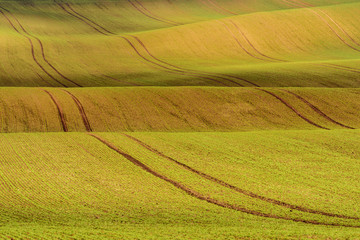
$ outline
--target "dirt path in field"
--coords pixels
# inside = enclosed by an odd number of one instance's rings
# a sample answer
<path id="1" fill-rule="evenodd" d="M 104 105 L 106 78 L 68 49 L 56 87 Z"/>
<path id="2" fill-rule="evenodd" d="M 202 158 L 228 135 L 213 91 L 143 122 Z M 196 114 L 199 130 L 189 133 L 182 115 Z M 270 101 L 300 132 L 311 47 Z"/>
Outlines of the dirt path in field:
<path id="1" fill-rule="evenodd" d="M 315 210 L 291 204 L 285 202 L 270 198 L 262 196 L 252 192 L 237 187 L 219 179 L 207 174 L 193 168 L 168 156 L 149 145 L 134 137 L 125 133 L 120 133 L 124 136 L 136 142 L 141 146 L 163 158 L 164 158 L 173 162 L 187 170 L 188 170 L 204 178 L 214 182 L 228 188 L 247 196 L 267 202 L 273 204 L 277 205 L 291 209 L 309 213 L 312 213 L 327 216 L 348 219 L 360 220 L 360 218 L 354 217 L 338 214 L 331 213 Z"/>
<path id="2" fill-rule="evenodd" d="M 158 178 L 167 182 L 191 196 L 196 198 L 221 207 L 253 215 L 262 217 L 278 219 L 287 220 L 304 223 L 316 225 L 320 225 L 337 226 L 347 227 L 360 228 L 360 226 L 350 225 L 346 224 L 330 223 L 325 223 L 312 220 L 303 220 L 305 219 L 287 217 L 264 213 L 252 210 L 232 204 L 218 200 L 195 191 L 192 189 L 168 177 L 157 172 L 137 159 L 119 149 L 114 145 L 103 138 L 97 135 L 92 133 L 87 134 L 96 139 L 128 160 L 135 165 L 139 167 L 143 170 Z"/>
<path id="3" fill-rule="evenodd" d="M 142 3 L 137 0 L 127 0 L 137 11 L 146 16 L 152 19 L 168 24 L 175 26 L 181 25 L 183 24 L 179 23 L 163 18 L 156 15 L 145 7 Z M 137 6 L 136 5 L 136 4 L 140 6 L 140 8 Z M 134 1 L 135 3 L 131 2 Z M 139 9 L 142 8 L 143 10 Z"/>
<path id="4" fill-rule="evenodd" d="M 34 45 L 30 37 L 29 37 L 23 33 L 18 30 L 10 19 L 4 12 L 4 11 L 12 15 L 8 10 L 0 6 L 0 12 L 6 19 L 14 30 L 19 34 L 24 37 L 28 40 L 30 44 L 32 57 L 37 66 L 40 67 L 41 70 L 52 79 L 64 87 L 68 87 L 59 81 L 52 75 L 40 64 L 35 55 Z"/>
<path id="5" fill-rule="evenodd" d="M 306 104 L 317 113 L 329 121 L 335 124 L 348 129 L 355 129 L 355 128 L 345 125 L 333 119 L 327 115 L 318 108 L 312 104 L 307 100 L 301 96 L 295 93 L 288 90 L 281 90 L 288 93 L 294 96 Z"/>
<path id="6" fill-rule="evenodd" d="M 61 90 L 68 94 L 68 95 L 72 97 L 72 98 L 76 104 L 78 109 L 87 132 L 92 132 L 92 129 L 87 116 L 83 106 L 79 99 L 74 95 L 70 92 L 66 90 L 62 89 L 59 90 Z"/>
<path id="7" fill-rule="evenodd" d="M 284 99 L 269 91 L 264 89 L 256 88 L 258 90 L 266 93 L 274 97 L 284 104 L 285 106 L 294 112 L 301 118 L 310 124 L 314 126 L 322 129 L 329 130 L 329 128 L 324 127 L 317 124 L 312 121 L 304 116 L 287 102 Z"/>
<path id="8" fill-rule="evenodd" d="M 360 46 L 341 26 L 332 18 L 326 13 L 324 11 L 320 10 L 317 11 L 311 8 L 316 6 L 312 5 L 311 5 L 302 1 L 297 1 L 293 2 L 289 0 L 281 0 L 296 7 L 298 7 L 305 8 L 313 13 L 321 19 L 329 28 L 339 39 L 341 41 L 346 45 L 352 49 L 356 51 L 360 52 L 360 50 L 348 43 L 330 24 L 323 16 L 318 13 L 320 12 L 322 13 L 330 19 L 330 21 L 334 23 L 338 28 L 342 32 L 352 40 L 355 44 Z"/>
<path id="9" fill-rule="evenodd" d="M 62 128 L 64 132 L 68 132 L 68 128 L 66 122 L 65 116 L 62 109 L 60 105 L 54 96 L 48 91 L 44 89 L 40 89 L 43 91 L 48 95 L 49 95 L 52 101 L 55 105 L 57 109 L 58 113 L 58 114 Z"/>

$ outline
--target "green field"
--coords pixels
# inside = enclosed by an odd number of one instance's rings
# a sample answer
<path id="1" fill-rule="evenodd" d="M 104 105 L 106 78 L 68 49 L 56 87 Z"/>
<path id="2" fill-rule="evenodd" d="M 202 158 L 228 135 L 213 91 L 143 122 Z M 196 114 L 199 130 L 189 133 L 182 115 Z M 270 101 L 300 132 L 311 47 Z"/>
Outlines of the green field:
<path id="1" fill-rule="evenodd" d="M 110 0 L 0 0 L 0 239 L 360 239 L 360 29 L 360 1 L 353 0 Z"/>

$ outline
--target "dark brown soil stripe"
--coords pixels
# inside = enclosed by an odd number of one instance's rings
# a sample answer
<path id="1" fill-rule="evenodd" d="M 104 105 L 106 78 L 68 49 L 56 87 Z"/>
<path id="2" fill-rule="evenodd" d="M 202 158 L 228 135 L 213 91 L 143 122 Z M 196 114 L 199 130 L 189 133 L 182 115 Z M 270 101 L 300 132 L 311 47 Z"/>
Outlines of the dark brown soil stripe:
<path id="1" fill-rule="evenodd" d="M 88 119 L 85 111 L 83 106 L 78 98 L 70 92 L 66 90 L 62 89 L 59 89 L 65 92 L 72 97 L 72 98 L 76 104 L 78 109 L 87 132 L 92 132 L 92 129 Z"/>
<path id="2" fill-rule="evenodd" d="M 327 115 L 319 109 L 304 98 L 297 94 L 288 90 L 282 90 L 288 93 L 293 95 L 300 100 L 305 103 L 316 112 L 323 117 L 329 121 L 335 124 L 345 128 L 351 129 L 355 129 L 355 128 L 345 125 L 333 119 Z"/>
<path id="3" fill-rule="evenodd" d="M 8 10 L 0 6 L 1 9 L 0 12 L 7 20 L 14 30 L 22 36 L 26 38 L 29 42 L 30 44 L 32 57 L 35 63 L 39 66 L 42 71 L 52 79 L 64 87 L 68 87 L 67 86 L 63 84 L 63 83 L 59 81 L 47 71 L 46 70 L 38 61 L 35 55 L 35 52 L 33 43 L 31 39 L 26 35 L 22 33 L 16 28 L 12 22 L 6 15 L 2 10 L 9 12 Z"/>
<path id="4" fill-rule="evenodd" d="M 119 149 L 114 145 L 103 138 L 97 135 L 92 133 L 87 133 L 96 139 L 125 158 L 129 161 L 136 166 L 156 177 L 169 183 L 178 189 L 193 197 L 221 207 L 253 215 L 261 217 L 271 218 L 276 219 L 287 220 L 304 223 L 316 225 L 338 226 L 347 227 L 360 228 L 360 226 L 351 225 L 334 223 L 325 223 L 312 220 L 306 220 L 297 218 L 293 218 L 264 213 L 248 209 L 232 204 L 218 200 L 195 191 L 192 189 L 184 185 L 157 172 L 137 159 L 130 155 L 124 152 Z"/>
<path id="5" fill-rule="evenodd" d="M 169 23 L 175 25 L 175 26 L 180 25 L 182 25 L 182 23 L 175 22 L 161 17 L 157 16 L 143 5 L 140 1 L 136 0 L 133 0 L 135 2 L 147 12 L 154 17 Z M 131 1 L 131 0 L 127 0 L 130 1 Z"/>
<path id="6" fill-rule="evenodd" d="M 317 124 L 312 121 L 304 116 L 298 111 L 283 99 L 275 94 L 269 91 L 264 89 L 256 88 L 257 89 L 260 91 L 264 92 L 274 97 L 284 104 L 286 106 L 291 110 L 294 112 L 301 118 L 310 124 L 316 127 L 323 129 L 329 130 L 329 128 L 324 127 Z"/>
<path id="7" fill-rule="evenodd" d="M 75 85 L 79 87 L 83 87 L 82 86 L 71 80 L 65 76 L 57 69 L 48 61 L 45 55 L 44 47 L 42 41 L 37 37 L 27 32 L 27 31 L 16 17 L 8 10 L 6 11 L 13 17 L 25 34 L 29 35 L 28 36 L 33 38 L 37 40 L 40 46 L 43 60 L 57 73 L 63 78 L 67 80 Z"/>
<path id="8" fill-rule="evenodd" d="M 326 216 L 342 218 L 346 219 L 350 219 L 359 220 L 360 218 L 343 215 L 325 212 L 311 209 L 291 204 L 285 202 L 270 198 L 262 196 L 244 189 L 239 188 L 224 181 L 202 172 L 191 167 L 173 158 L 168 156 L 147 144 L 136 138 L 130 135 L 123 133 L 121 134 L 137 143 L 141 146 L 154 153 L 161 157 L 162 157 L 173 162 L 187 170 L 188 170 L 204 178 L 212 181 L 223 186 L 233 190 L 249 197 L 261 200 L 266 202 L 284 207 L 291 209 L 309 213 L 317 214 Z"/>
<path id="9" fill-rule="evenodd" d="M 65 116 L 60 105 L 54 96 L 48 91 L 44 89 L 40 89 L 43 91 L 50 96 L 50 97 L 52 101 L 55 105 L 57 109 L 58 113 L 58 114 L 62 128 L 64 132 L 68 132 L 68 128 L 66 123 Z"/>

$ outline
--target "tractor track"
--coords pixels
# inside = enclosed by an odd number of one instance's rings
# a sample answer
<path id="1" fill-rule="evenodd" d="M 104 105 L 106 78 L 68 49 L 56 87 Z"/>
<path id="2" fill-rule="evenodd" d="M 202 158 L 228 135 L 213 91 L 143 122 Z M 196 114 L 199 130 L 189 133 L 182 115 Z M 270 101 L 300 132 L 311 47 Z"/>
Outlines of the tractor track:
<path id="1" fill-rule="evenodd" d="M 295 113 L 301 118 L 310 124 L 316 127 L 327 130 L 331 130 L 330 129 L 322 126 L 312 121 L 304 116 L 292 106 L 282 98 L 275 94 L 269 91 L 264 89 L 256 88 L 258 90 L 266 93 L 272 96 L 277 99 L 284 104 L 284 105 Z"/>
<path id="2" fill-rule="evenodd" d="M 230 20 L 229 19 L 230 24 L 231 22 L 239 32 L 251 47 L 253 49 L 259 54 L 264 57 L 270 60 L 271 61 L 278 61 L 283 62 L 287 62 L 289 61 L 274 58 L 266 55 L 261 52 L 256 48 L 255 47 L 247 37 L 241 29 L 234 21 Z"/>
<path id="3" fill-rule="evenodd" d="M 360 50 L 353 46 L 348 43 L 329 23 L 328 21 L 315 10 L 310 8 L 312 6 L 305 3 L 305 4 L 298 1 L 296 2 L 292 2 L 289 0 L 283 0 L 281 1 L 286 2 L 293 5 L 294 6 L 298 7 L 305 8 L 313 13 L 320 18 L 341 41 L 350 48 L 356 51 L 360 52 Z M 334 22 L 337 27 L 343 32 L 352 39 L 345 30 L 334 21 L 329 15 L 324 12 L 320 10 L 323 13 L 327 16 L 328 16 L 331 21 Z"/>
<path id="4" fill-rule="evenodd" d="M 268 60 L 258 57 L 249 52 L 241 43 L 240 41 L 228 26 L 224 21 L 219 20 L 218 22 L 220 22 L 230 34 L 240 47 L 248 56 L 249 54 L 249 56 L 262 61 L 268 61 Z"/>
<path id="5" fill-rule="evenodd" d="M 55 105 L 57 109 L 58 113 L 58 114 L 62 128 L 64 132 L 68 132 L 68 128 L 66 122 L 65 116 L 62 109 L 60 105 L 54 96 L 48 91 L 44 89 L 40 89 L 44 92 L 50 97 L 52 101 Z"/>
<path id="6" fill-rule="evenodd" d="M 16 17 L 8 10 L 6 10 L 15 20 L 18 24 L 24 33 L 30 37 L 31 37 L 37 40 L 40 46 L 41 52 L 42 57 L 45 62 L 57 73 L 64 79 L 72 83 L 78 87 L 82 87 L 82 86 L 78 84 L 62 74 L 62 73 L 49 62 L 46 57 L 45 54 L 44 46 L 41 40 L 37 37 L 31 34 L 27 31 Z M 0 7 L 0 8 L 5 9 L 1 7 Z"/>
<path id="7" fill-rule="evenodd" d="M 252 198 L 261 200 L 266 202 L 284 207 L 291 209 L 309 213 L 317 214 L 327 216 L 340 218 L 349 219 L 360 220 L 358 217 L 354 217 L 338 214 L 331 213 L 315 210 L 304 207 L 299 206 L 288 203 L 274 199 L 259 195 L 250 191 L 239 188 L 231 184 L 219 179 L 200 171 L 193 168 L 173 158 L 168 156 L 156 149 L 140 140 L 139 139 L 125 133 L 120 133 L 124 136 L 134 141 L 141 146 L 163 158 L 164 158 L 173 162 L 187 170 L 188 170 L 204 178 L 216 183 Z"/>
<path id="8" fill-rule="evenodd" d="M 131 5 L 144 15 L 148 17 L 156 20 L 159 21 L 175 26 L 182 25 L 182 23 L 175 22 L 161 17 L 157 16 L 145 7 L 141 2 L 137 0 L 133 0 L 136 3 L 143 9 L 149 14 L 147 14 L 145 13 L 135 5 L 132 1 L 132 0 L 127 0 Z"/>
<path id="9" fill-rule="evenodd" d="M 13 23 L 3 11 L 3 10 L 9 13 L 10 13 L 8 10 L 0 6 L 0 12 L 6 19 L 15 31 L 19 34 L 24 37 L 28 40 L 30 44 L 32 57 L 37 66 L 40 67 L 41 70 L 52 79 L 58 83 L 62 86 L 66 88 L 68 87 L 61 82 L 59 81 L 52 75 L 40 64 L 35 55 L 34 45 L 30 37 L 29 37 L 23 33 L 18 30 Z"/>
<path id="10" fill-rule="evenodd" d="M 191 72 L 196 74 L 200 74 L 204 76 L 215 77 L 231 82 L 242 87 L 244 86 L 242 85 L 237 82 L 230 79 L 228 78 L 233 78 L 239 80 L 244 81 L 253 85 L 256 86 L 255 84 L 250 82 L 246 80 L 235 76 L 223 74 L 218 74 L 209 72 L 194 70 L 189 69 L 177 66 L 164 61 L 158 58 L 151 53 L 146 46 L 138 37 L 131 35 L 130 36 L 132 37 L 140 44 L 147 53 L 150 56 L 155 60 L 162 63 L 177 69 L 184 71 Z"/>
<path id="11" fill-rule="evenodd" d="M 204 5 L 212 9 L 216 12 L 222 15 L 225 13 L 233 15 L 239 15 L 237 14 L 232 12 L 222 7 L 213 1 L 209 0 L 200 0 L 203 4 Z M 209 3 L 210 5 L 206 4 Z"/>
<path id="12" fill-rule="evenodd" d="M 88 133 L 88 135 L 96 139 L 132 163 L 148 173 L 164 181 L 169 183 L 178 189 L 181 190 L 187 194 L 200 200 L 225 208 L 257 216 L 262 217 L 292 221 L 315 225 L 340 226 L 345 227 L 360 228 L 360 226 L 352 225 L 348 224 L 332 223 L 325 223 L 317 221 L 311 220 L 306 220 L 298 218 L 294 218 L 265 213 L 260 212 L 252 210 L 232 204 L 218 200 L 195 191 L 179 182 L 157 172 L 148 166 L 132 156 L 124 152 L 119 149 L 114 145 L 103 138 L 97 135 L 92 133 Z"/>
<path id="13" fill-rule="evenodd" d="M 327 13 L 324 11 L 320 9 L 317 11 L 320 12 L 327 16 L 329 20 L 335 24 L 340 30 L 342 32 L 354 43 L 358 46 L 360 46 L 360 44 L 342 27 Z M 304 4 L 302 5 L 313 8 L 317 6 L 314 5 L 301 0 L 294 0 L 300 4 Z"/>
<path id="14" fill-rule="evenodd" d="M 130 46 L 140 58 L 153 65 L 155 65 L 170 72 L 174 74 L 181 75 L 186 75 L 190 76 L 197 77 L 218 83 L 225 86 L 229 86 L 221 81 L 214 79 L 215 77 L 219 78 L 219 76 L 213 75 L 211 79 L 208 76 L 204 76 L 204 73 L 196 73 L 196 71 L 188 70 L 166 63 L 169 66 L 164 66 L 164 61 L 160 61 L 162 64 L 154 61 L 158 59 L 156 58 L 152 61 L 140 53 L 140 51 L 136 48 L 134 44 L 128 37 L 117 35 L 109 31 L 97 24 L 95 26 L 100 26 L 102 30 L 99 29 L 93 25 L 92 26 L 93 21 L 87 21 L 88 18 L 83 18 L 79 16 L 75 17 L 80 20 L 101 34 L 106 36 L 110 36 L 112 35 L 124 39 Z M 139 43 L 149 55 L 150 57 L 154 57 L 153 56 L 142 42 L 137 40 L 138 38 L 136 39 Z M 73 16 L 78 12 L 70 13 L 61 3 L 57 3 L 62 9 Z M 257 87 L 259 86 L 249 81 L 233 76 L 230 77 L 236 78 Z M 238 86 L 244 86 L 237 82 L 230 79 L 226 79 L 233 84 L 235 84 Z M 229 77 L 231 75 L 226 75 Z"/>
<path id="15" fill-rule="evenodd" d="M 312 104 L 307 100 L 301 96 L 291 91 L 285 89 L 281 91 L 283 91 L 293 95 L 294 96 L 306 104 L 312 109 L 320 115 L 329 121 L 335 124 L 348 129 L 355 129 L 355 128 L 345 125 L 333 119 L 327 115 L 318 108 Z"/>
<path id="16" fill-rule="evenodd" d="M 59 89 L 61 90 L 69 95 L 73 99 L 76 104 L 78 109 L 87 132 L 91 132 L 93 131 L 90 124 L 87 116 L 83 106 L 79 99 L 73 94 L 70 92 L 64 89 Z"/>

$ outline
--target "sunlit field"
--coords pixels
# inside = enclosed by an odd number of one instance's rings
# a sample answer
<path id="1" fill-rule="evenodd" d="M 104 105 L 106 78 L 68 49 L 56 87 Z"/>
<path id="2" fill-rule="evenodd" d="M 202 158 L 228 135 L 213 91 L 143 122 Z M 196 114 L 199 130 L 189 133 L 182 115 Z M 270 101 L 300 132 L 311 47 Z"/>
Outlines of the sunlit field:
<path id="1" fill-rule="evenodd" d="M 360 43 L 360 1 L 354 0 L 128 0 L 20 0 L 12 1 L 0 0 L 0 239 L 360 239 Z"/>

